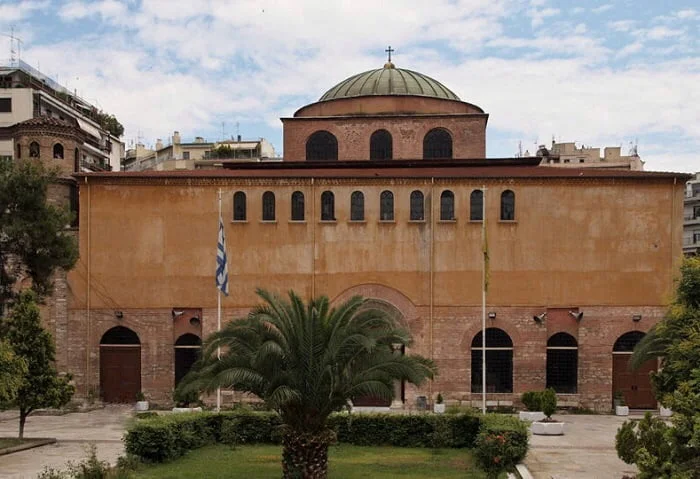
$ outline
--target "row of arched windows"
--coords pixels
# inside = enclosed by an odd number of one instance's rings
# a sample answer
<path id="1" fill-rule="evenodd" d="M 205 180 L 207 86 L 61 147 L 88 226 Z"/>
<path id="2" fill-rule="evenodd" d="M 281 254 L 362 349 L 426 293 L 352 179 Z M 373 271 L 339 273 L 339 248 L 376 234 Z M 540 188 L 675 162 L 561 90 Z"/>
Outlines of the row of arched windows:
<path id="1" fill-rule="evenodd" d="M 313 132 L 306 142 L 306 161 L 331 161 L 338 160 L 338 141 L 333 134 L 324 130 Z M 437 128 L 430 130 L 423 138 L 423 158 L 428 159 L 449 159 L 453 157 L 452 136 L 445 128 Z M 381 129 L 374 132 L 370 137 L 370 160 L 393 160 L 393 141 L 392 136 L 386 129 Z"/>
<path id="2" fill-rule="evenodd" d="M 41 154 L 41 148 L 38 142 L 33 141 L 29 145 L 29 158 L 40 158 Z M 53 145 L 52 156 L 55 159 L 64 159 L 64 148 L 61 143 L 57 143 Z M 17 159 L 22 159 L 22 148 L 20 144 L 16 144 L 17 155 Z M 78 150 L 76 148 L 76 158 L 78 154 Z"/>
<path id="3" fill-rule="evenodd" d="M 449 190 L 443 190 L 440 196 L 440 221 L 455 221 L 455 197 L 453 192 Z M 416 190 L 410 194 L 410 221 L 425 221 L 425 200 L 423 192 Z M 355 190 L 350 196 L 350 221 L 365 221 L 365 200 L 364 193 Z M 500 220 L 505 221 L 513 221 L 515 217 L 515 193 L 510 190 L 506 190 L 501 193 Z M 388 190 L 381 192 L 379 200 L 380 210 L 380 221 L 394 221 L 394 193 Z M 324 191 L 321 195 L 321 221 L 335 221 L 335 197 L 332 191 Z M 305 221 L 305 200 L 304 193 L 300 191 L 294 191 L 291 197 L 291 221 Z M 240 190 L 233 194 L 233 221 L 247 221 L 247 203 L 246 194 Z M 274 193 L 270 191 L 265 191 L 262 197 L 262 221 L 276 221 L 276 201 Z M 483 221 L 483 190 L 473 190 L 470 196 L 470 221 Z"/>

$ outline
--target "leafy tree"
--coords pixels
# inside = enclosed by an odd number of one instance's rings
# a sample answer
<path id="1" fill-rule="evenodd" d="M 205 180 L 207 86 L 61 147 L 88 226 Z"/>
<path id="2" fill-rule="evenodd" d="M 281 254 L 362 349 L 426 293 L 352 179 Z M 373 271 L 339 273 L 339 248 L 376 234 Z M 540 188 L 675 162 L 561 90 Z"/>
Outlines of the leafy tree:
<path id="1" fill-rule="evenodd" d="M 0 404 L 12 401 L 16 396 L 17 392 L 20 387 L 27 372 L 26 362 L 15 354 L 10 345 L 3 341 L 0 341 Z"/>
<path id="2" fill-rule="evenodd" d="M 0 334 L 13 349 L 16 355 L 26 362 L 26 371 L 14 399 L 2 406 L 13 406 L 19 408 L 19 439 L 23 438 L 26 419 L 35 409 L 51 407 L 58 408 L 68 403 L 74 392 L 73 386 L 69 384 L 70 376 L 60 378 L 54 366 L 55 350 L 51 334 L 42 327 L 39 309 L 36 303 L 36 295 L 31 289 L 21 293 L 9 316 L 0 320 Z"/>
<path id="3" fill-rule="evenodd" d="M 201 359 L 179 385 L 185 390 L 212 391 L 220 387 L 251 393 L 264 400 L 269 407 L 277 411 L 283 421 L 283 477 L 327 478 L 327 454 L 334 435 L 327 425 L 328 415 L 349 406 L 349 401 L 367 395 L 389 401 L 393 396 L 393 383 L 399 379 L 418 385 L 437 372 L 432 361 L 417 355 L 401 355 L 393 352 L 392 344 L 411 344 L 411 336 L 383 311 L 372 309 L 362 297 L 354 297 L 335 308 L 331 308 L 327 297 L 323 296 L 306 304 L 294 292 L 290 292 L 288 301 L 263 290 L 257 290 L 264 303 L 255 307 L 246 318 L 231 322 L 221 331 L 210 336 L 205 343 Z M 221 359 L 216 359 L 219 346 L 222 350 Z"/>
<path id="4" fill-rule="evenodd" d="M 108 131 L 113 135 L 118 138 L 122 136 L 124 132 L 124 128 L 122 124 L 118 121 L 114 115 L 105 113 L 100 111 L 97 115 L 100 123 L 103 128 Z"/>
<path id="5" fill-rule="evenodd" d="M 661 358 L 663 367 L 651 377 L 656 396 L 663 405 L 673 410 L 672 427 L 665 428 L 656 423 L 659 419 L 649 418 L 649 424 L 635 432 L 634 427 L 625 425 L 618 435 L 618 453 L 623 460 L 636 463 L 640 470 L 640 478 L 700 478 L 700 258 L 686 258 L 681 267 L 681 274 L 678 282 L 676 298 L 666 315 L 636 347 L 631 360 L 633 365 L 641 365 L 648 359 Z M 663 457 L 649 450 L 649 437 L 654 437 L 654 451 L 664 451 Z M 621 441 L 626 442 L 624 457 L 619 451 Z"/>
<path id="6" fill-rule="evenodd" d="M 0 159 L 0 313 L 15 294 L 14 284 L 25 273 L 32 279 L 32 287 L 42 297 L 51 291 L 53 273 L 58 268 L 71 269 L 77 260 L 78 254 L 76 241 L 72 236 L 64 233 L 65 228 L 70 222 L 71 218 L 68 210 L 47 203 L 47 190 L 50 184 L 56 180 L 56 173 L 45 168 L 38 162 L 16 162 Z"/>

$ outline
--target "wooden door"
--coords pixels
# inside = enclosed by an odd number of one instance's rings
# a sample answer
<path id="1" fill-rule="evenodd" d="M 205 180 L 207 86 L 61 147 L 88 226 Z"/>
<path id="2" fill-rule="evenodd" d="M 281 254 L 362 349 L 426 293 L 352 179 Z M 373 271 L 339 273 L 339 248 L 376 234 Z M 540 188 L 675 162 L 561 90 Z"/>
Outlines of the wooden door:
<path id="1" fill-rule="evenodd" d="M 141 391 L 141 345 L 116 345 L 112 346 L 102 345 L 100 349 L 100 387 L 103 401 L 110 403 L 130 403 L 135 402 L 137 393 Z"/>
<path id="2" fill-rule="evenodd" d="M 632 409 L 655 409 L 657 406 L 657 402 L 653 392 L 650 380 L 649 373 L 656 370 L 656 360 L 651 360 L 645 363 L 637 370 L 630 370 L 629 365 L 631 354 L 613 354 L 613 394 L 617 391 L 622 391 L 627 405 Z"/>

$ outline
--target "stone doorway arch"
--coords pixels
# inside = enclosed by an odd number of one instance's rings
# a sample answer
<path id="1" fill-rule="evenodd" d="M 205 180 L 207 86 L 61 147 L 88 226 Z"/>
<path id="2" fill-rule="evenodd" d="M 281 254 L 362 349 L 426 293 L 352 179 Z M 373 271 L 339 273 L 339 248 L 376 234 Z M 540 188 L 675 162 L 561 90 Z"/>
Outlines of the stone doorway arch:
<path id="1" fill-rule="evenodd" d="M 132 403 L 136 401 L 137 394 L 141 391 L 141 345 L 138 335 L 132 330 L 123 326 L 116 326 L 105 332 L 100 341 L 100 394 L 103 401 L 110 403 Z"/>

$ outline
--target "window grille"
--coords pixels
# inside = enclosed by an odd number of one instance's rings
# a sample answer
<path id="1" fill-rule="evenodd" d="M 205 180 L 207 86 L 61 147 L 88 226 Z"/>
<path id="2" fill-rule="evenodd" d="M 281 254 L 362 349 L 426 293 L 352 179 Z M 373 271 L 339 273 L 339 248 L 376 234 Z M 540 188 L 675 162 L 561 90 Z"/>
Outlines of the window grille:
<path id="1" fill-rule="evenodd" d="M 335 221 L 334 206 L 334 194 L 330 191 L 324 191 L 321 196 L 321 221 Z"/>
<path id="2" fill-rule="evenodd" d="M 246 197 L 245 193 L 241 191 L 234 192 L 233 201 L 233 221 L 246 221 Z"/>
<path id="3" fill-rule="evenodd" d="M 338 145 L 336 137 L 332 134 L 326 131 L 317 131 L 310 136 L 306 144 L 306 161 L 333 161 L 338 159 Z"/>
<path id="4" fill-rule="evenodd" d="M 263 194 L 262 201 L 262 217 L 263 221 L 275 221 L 275 196 L 273 192 L 268 191 Z"/>
<path id="5" fill-rule="evenodd" d="M 501 212 L 500 219 L 504 221 L 513 221 L 515 214 L 515 196 L 513 191 L 509 190 L 504 190 L 501 195 Z"/>
<path id="6" fill-rule="evenodd" d="M 423 150 L 425 159 L 447 159 L 452 158 L 452 138 L 450 134 L 447 130 L 441 128 L 437 128 L 428 132 L 424 138 Z"/>
<path id="7" fill-rule="evenodd" d="M 305 212 L 304 205 L 304 194 L 299 191 L 295 191 L 291 197 L 291 219 L 294 221 L 303 221 Z"/>
<path id="8" fill-rule="evenodd" d="M 386 190 L 381 193 L 380 198 L 380 221 L 394 221 L 394 197 L 391 191 Z"/>
<path id="9" fill-rule="evenodd" d="M 354 191 L 351 196 L 351 221 L 364 221 L 364 197 L 363 193 L 359 191 Z"/>
<path id="10" fill-rule="evenodd" d="M 470 221 L 483 221 L 483 190 L 473 190 L 470 196 Z"/>
<path id="11" fill-rule="evenodd" d="M 390 133 L 386 130 L 377 130 L 371 135 L 370 142 L 370 160 L 388 160 L 392 159 L 393 152 L 392 149 L 392 138 Z"/>
<path id="12" fill-rule="evenodd" d="M 455 219 L 454 192 L 447 190 L 442 192 L 440 199 L 440 220 L 447 221 L 451 221 Z"/>
<path id="13" fill-rule="evenodd" d="M 422 221 L 425 219 L 424 214 L 424 196 L 422 192 L 416 190 L 411 193 L 410 200 L 410 221 Z"/>
<path id="14" fill-rule="evenodd" d="M 497 328 L 487 328 L 486 333 L 486 393 L 513 393 L 513 346 L 512 341 L 506 332 Z M 471 389 L 474 394 L 482 392 L 482 334 L 480 331 L 473 339 L 471 347 Z"/>

